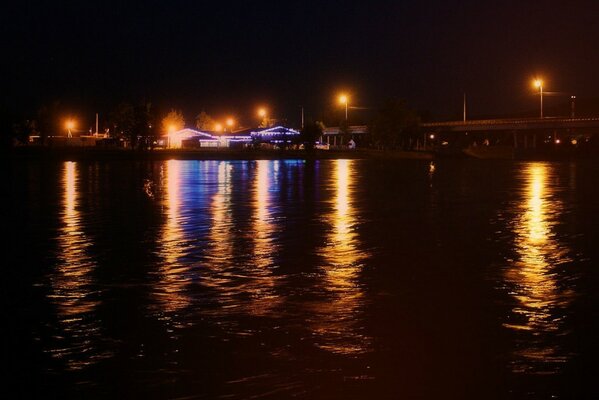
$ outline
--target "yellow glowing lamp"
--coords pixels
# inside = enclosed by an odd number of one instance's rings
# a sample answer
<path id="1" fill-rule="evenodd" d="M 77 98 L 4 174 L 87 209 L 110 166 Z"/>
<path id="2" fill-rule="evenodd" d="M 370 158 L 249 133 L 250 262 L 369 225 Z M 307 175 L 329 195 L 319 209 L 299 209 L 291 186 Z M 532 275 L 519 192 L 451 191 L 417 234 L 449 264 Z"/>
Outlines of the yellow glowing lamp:
<path id="1" fill-rule="evenodd" d="M 65 126 L 67 130 L 68 137 L 72 137 L 72 130 L 74 129 L 75 125 L 75 121 L 71 119 L 70 119 L 66 121 Z"/>
<path id="2" fill-rule="evenodd" d="M 233 118 L 228 118 L 226 121 L 227 126 L 232 127 L 234 124 L 234 122 Z"/>
<path id="3" fill-rule="evenodd" d="M 540 79 L 535 79 L 533 83 L 536 88 L 538 88 L 542 87 L 543 83 L 544 82 Z"/>
<path id="4" fill-rule="evenodd" d="M 339 103 L 343 104 L 347 104 L 348 102 L 348 96 L 344 94 L 340 94 L 338 100 L 339 98 Z"/>
<path id="5" fill-rule="evenodd" d="M 267 113 L 265 108 L 260 108 L 258 111 L 258 115 L 263 118 L 265 117 Z"/>
<path id="6" fill-rule="evenodd" d="M 222 124 L 218 123 L 216 123 L 214 127 L 214 130 L 218 132 L 220 132 L 224 129 L 223 128 Z"/>

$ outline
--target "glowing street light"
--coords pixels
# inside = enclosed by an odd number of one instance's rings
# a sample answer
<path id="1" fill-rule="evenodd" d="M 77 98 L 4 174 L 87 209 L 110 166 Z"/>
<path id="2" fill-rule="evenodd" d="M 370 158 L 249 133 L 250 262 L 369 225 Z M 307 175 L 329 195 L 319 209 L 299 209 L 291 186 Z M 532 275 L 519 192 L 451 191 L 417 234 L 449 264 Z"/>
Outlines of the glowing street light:
<path id="1" fill-rule="evenodd" d="M 264 108 L 259 108 L 258 111 L 258 115 L 260 118 L 261 119 L 260 124 L 261 127 L 266 127 L 268 126 L 267 115 L 267 110 Z"/>
<path id="2" fill-rule="evenodd" d="M 340 94 L 338 98 L 340 104 L 344 104 L 345 108 L 345 118 L 347 121 L 348 117 L 348 96 L 345 94 Z"/>
<path id="3" fill-rule="evenodd" d="M 173 146 L 180 147 L 180 143 L 177 145 L 175 137 L 175 133 L 177 129 L 177 127 L 173 124 L 169 124 L 167 130 L 167 138 L 168 142 L 167 143 L 167 147 L 170 148 Z"/>
<path id="4" fill-rule="evenodd" d="M 215 123 L 214 128 L 215 131 L 218 132 L 222 132 L 223 128 L 222 124 L 220 123 Z"/>
<path id="5" fill-rule="evenodd" d="M 534 82 L 534 86 L 537 88 L 539 88 L 540 94 L 540 117 L 542 120 L 543 116 L 543 81 L 540 79 L 536 79 Z"/>
<path id="6" fill-rule="evenodd" d="M 75 127 L 75 123 L 74 120 L 70 119 L 66 121 L 65 126 L 68 132 L 68 137 L 72 137 L 72 131 Z"/>
<path id="7" fill-rule="evenodd" d="M 232 127 L 234 126 L 235 122 L 236 121 L 232 118 L 227 118 L 226 120 L 226 124 L 229 129 L 229 131 L 232 131 Z"/>

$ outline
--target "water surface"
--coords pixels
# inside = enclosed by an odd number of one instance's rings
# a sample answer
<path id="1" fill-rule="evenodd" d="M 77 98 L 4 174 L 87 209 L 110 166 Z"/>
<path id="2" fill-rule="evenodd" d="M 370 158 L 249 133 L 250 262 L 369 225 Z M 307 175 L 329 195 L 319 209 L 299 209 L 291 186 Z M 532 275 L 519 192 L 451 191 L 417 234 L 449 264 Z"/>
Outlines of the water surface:
<path id="1" fill-rule="evenodd" d="M 596 181 L 599 165 L 591 162 L 527 163 L 464 160 L 416 161 L 344 160 L 172 161 L 161 162 L 12 162 L 5 166 L 4 231 L 8 236 L 2 290 L 5 341 L 3 376 L 27 394 L 79 397 L 242 398 L 591 398 L 599 392 L 595 385 L 598 326 L 597 228 L 599 221 Z"/>

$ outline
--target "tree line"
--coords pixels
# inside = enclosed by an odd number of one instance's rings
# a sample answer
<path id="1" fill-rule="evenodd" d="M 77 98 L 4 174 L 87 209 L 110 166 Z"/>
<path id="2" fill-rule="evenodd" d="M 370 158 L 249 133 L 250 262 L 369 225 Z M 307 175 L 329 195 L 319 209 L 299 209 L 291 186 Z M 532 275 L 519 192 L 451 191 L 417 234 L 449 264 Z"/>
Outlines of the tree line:
<path id="1" fill-rule="evenodd" d="M 142 101 L 136 104 L 122 102 L 109 114 L 103 125 L 104 130 L 99 133 L 107 133 L 109 137 L 118 140 L 127 140 L 132 148 L 151 148 L 156 139 L 172 130 L 178 130 L 187 126 L 182 111 L 173 109 L 167 112 L 163 112 L 150 102 Z M 391 150 L 398 149 L 408 150 L 414 148 L 421 134 L 419 126 L 422 116 L 414 110 L 410 108 L 405 100 L 397 98 L 391 98 L 382 103 L 366 123 L 368 133 L 360 136 L 359 147 L 366 147 Z M 64 125 L 65 111 L 61 104 L 57 102 L 40 107 L 33 118 L 14 121 L 8 121 L 5 115 L 1 115 L 3 144 L 8 146 L 18 143 L 26 143 L 30 135 L 39 136 L 41 143 L 46 143 L 48 136 L 64 134 Z M 299 139 L 307 149 L 311 149 L 323 132 L 325 125 L 322 121 L 306 121 Z M 209 114 L 202 110 L 195 118 L 194 128 L 204 131 L 215 131 L 216 122 Z M 350 123 L 343 118 L 335 124 L 334 120 L 326 121 L 339 127 L 339 133 L 345 144 L 351 138 Z"/>

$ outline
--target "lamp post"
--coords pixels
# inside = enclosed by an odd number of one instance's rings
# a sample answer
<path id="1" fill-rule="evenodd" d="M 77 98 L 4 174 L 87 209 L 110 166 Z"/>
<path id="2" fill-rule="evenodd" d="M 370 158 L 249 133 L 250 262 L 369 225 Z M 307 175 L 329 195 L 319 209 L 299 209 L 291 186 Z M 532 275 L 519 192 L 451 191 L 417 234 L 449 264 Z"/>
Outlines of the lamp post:
<path id="1" fill-rule="evenodd" d="M 68 120 L 65 125 L 67 130 L 68 136 L 69 138 L 72 137 L 72 129 L 74 129 L 75 124 L 73 120 Z"/>
<path id="2" fill-rule="evenodd" d="M 348 118 L 348 97 L 346 94 L 343 94 L 339 95 L 339 103 L 344 104 L 345 108 L 345 119 L 347 122 Z"/>
<path id="3" fill-rule="evenodd" d="M 264 108 L 259 108 L 258 111 L 258 116 L 261 118 L 260 127 L 268 127 L 268 122 L 266 118 L 267 116 L 267 110 Z"/>
<path id="4" fill-rule="evenodd" d="M 167 147 L 170 148 L 173 146 L 175 141 L 173 140 L 176 129 L 175 125 L 172 124 L 168 126 L 168 133 L 167 137 L 168 141 L 167 143 Z"/>
<path id="5" fill-rule="evenodd" d="M 534 86 L 538 88 L 539 88 L 540 94 L 540 117 L 542 120 L 543 116 L 543 81 L 540 79 L 536 79 L 534 82 Z"/>
<path id="6" fill-rule="evenodd" d="M 233 128 L 235 122 L 233 118 L 227 118 L 226 123 L 227 127 L 229 128 L 229 132 L 232 132 L 232 128 Z"/>

